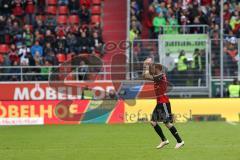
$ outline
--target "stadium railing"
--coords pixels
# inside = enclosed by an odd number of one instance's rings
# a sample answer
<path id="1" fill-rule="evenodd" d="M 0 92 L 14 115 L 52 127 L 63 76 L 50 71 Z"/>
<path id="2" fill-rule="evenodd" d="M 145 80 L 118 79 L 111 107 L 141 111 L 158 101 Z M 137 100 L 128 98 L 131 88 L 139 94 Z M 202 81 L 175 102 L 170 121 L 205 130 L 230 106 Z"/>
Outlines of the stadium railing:
<path id="1" fill-rule="evenodd" d="M 166 66 L 168 70 L 168 75 L 169 81 L 174 85 L 175 92 L 179 91 L 185 97 L 191 97 L 196 94 L 205 96 L 208 95 L 209 97 L 219 95 L 217 92 L 219 92 L 220 84 L 219 85 L 220 79 L 220 39 L 209 39 L 208 34 L 196 35 L 187 34 L 185 35 L 167 35 L 160 35 L 158 39 L 135 39 L 132 44 L 129 57 L 132 64 L 142 63 L 146 58 L 150 57 L 154 59 L 155 63 L 160 63 Z M 224 80 L 225 88 L 223 92 L 225 92 L 229 83 L 235 78 L 240 79 L 240 41 L 234 38 L 224 40 L 223 66 Z M 184 51 L 187 59 L 187 70 L 184 72 L 179 72 L 178 67 L 179 55 L 181 51 Z M 131 76 L 132 79 L 138 79 L 139 75 L 137 71 L 142 69 L 137 65 L 132 65 L 131 70 L 132 75 Z M 194 53 L 197 49 L 200 54 L 200 58 L 194 58 Z M 168 61 L 172 61 L 174 62 L 173 66 L 169 66 Z M 201 66 L 196 67 L 193 63 L 201 63 Z"/>
<path id="2" fill-rule="evenodd" d="M 48 80 L 55 81 L 92 81 L 96 80 L 101 81 L 107 81 L 113 79 L 119 78 L 118 80 L 126 79 L 128 73 L 129 74 L 127 70 L 128 66 L 126 65 L 86 65 L 82 66 L 72 65 L 60 65 L 58 66 L 0 66 L 0 81 L 4 82 L 5 81 L 10 81 L 8 82 L 15 81 L 23 82 L 26 81 L 50 81 Z"/>
<path id="3" fill-rule="evenodd" d="M 160 34 L 208 34 L 209 32 L 209 26 L 207 25 L 166 25 L 161 27 L 160 28 Z"/>

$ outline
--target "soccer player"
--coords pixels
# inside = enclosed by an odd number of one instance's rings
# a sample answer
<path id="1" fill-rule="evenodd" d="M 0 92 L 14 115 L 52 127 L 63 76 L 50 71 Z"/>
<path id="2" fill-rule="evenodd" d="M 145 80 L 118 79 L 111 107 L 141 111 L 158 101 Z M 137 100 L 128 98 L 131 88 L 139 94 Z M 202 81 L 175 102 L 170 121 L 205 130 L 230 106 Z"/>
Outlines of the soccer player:
<path id="1" fill-rule="evenodd" d="M 144 61 L 143 75 L 144 79 L 154 81 L 154 89 L 157 100 L 157 104 L 153 112 L 151 120 L 151 124 L 154 128 L 156 132 L 160 137 L 161 139 L 161 143 L 155 148 L 159 149 L 169 144 L 169 142 L 165 136 L 161 128 L 158 124 L 158 122 L 163 122 L 165 125 L 170 131 L 177 141 L 177 143 L 175 147 L 176 149 L 181 148 L 184 144 L 184 142 L 180 137 L 176 129 L 173 124 L 173 119 L 171 111 L 171 107 L 170 103 L 169 98 L 166 94 L 168 85 L 167 79 L 162 66 L 161 64 L 153 64 L 152 60 L 153 59 L 149 58 Z"/>

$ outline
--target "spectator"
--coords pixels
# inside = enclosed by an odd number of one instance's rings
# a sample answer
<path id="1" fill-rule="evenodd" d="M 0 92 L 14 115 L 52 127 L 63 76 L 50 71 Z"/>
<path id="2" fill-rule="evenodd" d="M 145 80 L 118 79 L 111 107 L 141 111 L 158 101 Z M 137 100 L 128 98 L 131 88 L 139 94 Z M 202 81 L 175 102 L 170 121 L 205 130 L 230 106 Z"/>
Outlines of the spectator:
<path id="1" fill-rule="evenodd" d="M 17 52 L 17 51 L 16 47 L 13 43 L 10 48 L 10 52 L 8 53 L 11 64 L 13 64 L 16 60 L 18 63 L 19 59 L 19 56 Z"/>
<path id="2" fill-rule="evenodd" d="M 161 1 L 160 5 L 157 5 L 156 8 L 156 12 L 157 14 L 162 13 L 165 18 L 167 15 L 168 10 L 167 10 L 165 5 L 166 5 L 164 1 Z"/>
<path id="3" fill-rule="evenodd" d="M 25 66 L 29 66 L 29 58 L 27 54 L 30 54 L 28 53 L 24 54 L 23 54 L 20 59 L 20 65 Z"/>
<path id="4" fill-rule="evenodd" d="M 34 41 L 40 41 L 38 42 L 42 45 L 44 45 L 45 40 L 43 35 L 38 31 L 40 30 L 35 30 L 34 39 Z"/>
<path id="5" fill-rule="evenodd" d="M 41 68 L 41 80 L 43 81 L 47 81 L 49 76 L 49 72 L 50 73 L 52 69 L 51 66 L 52 66 L 50 62 L 46 60 L 44 64 L 44 67 Z"/>
<path id="6" fill-rule="evenodd" d="M 90 8 L 91 4 L 91 0 L 80 0 L 80 5 L 83 6 L 85 6 L 88 10 Z"/>
<path id="7" fill-rule="evenodd" d="M 35 41 L 35 43 L 31 48 L 31 53 L 33 57 L 35 57 L 33 56 L 37 53 L 35 52 L 38 52 L 40 56 L 43 56 L 43 48 L 44 47 L 40 46 L 39 41 Z"/>
<path id="8" fill-rule="evenodd" d="M 40 14 L 44 14 L 46 3 L 46 1 L 44 0 L 37 0 L 37 6 L 36 4 L 37 8 L 37 13 Z"/>
<path id="9" fill-rule="evenodd" d="M 13 15 L 15 15 L 17 17 L 22 19 L 22 18 L 24 14 L 24 8 L 23 10 L 24 5 L 22 0 L 13 0 L 11 6 L 12 4 L 12 11 Z"/>
<path id="10" fill-rule="evenodd" d="M 26 20 L 27 24 L 29 24 L 33 25 L 35 20 L 35 1 L 33 0 L 25 0 L 25 8 Z"/>
<path id="11" fill-rule="evenodd" d="M 55 32 L 59 39 L 60 38 L 65 37 L 66 33 L 66 27 L 63 25 L 61 24 L 57 26 L 55 30 Z"/>
<path id="12" fill-rule="evenodd" d="M 240 19 L 239 12 L 235 12 L 230 21 L 230 25 L 234 33 L 237 33 L 239 31 L 240 27 Z"/>
<path id="13" fill-rule="evenodd" d="M 181 86 L 185 86 L 186 84 L 186 80 L 188 67 L 188 63 L 187 59 L 185 55 L 185 51 L 182 50 L 179 55 L 178 60 L 177 66 L 178 76 L 179 78 L 177 79 L 179 79 L 177 84 Z"/>
<path id="14" fill-rule="evenodd" d="M 140 22 L 138 21 L 137 20 L 135 16 L 132 16 L 131 21 L 131 29 L 135 31 L 135 34 L 136 32 L 138 36 L 141 34 L 142 26 Z"/>
<path id="15" fill-rule="evenodd" d="M 79 0 L 69 0 L 69 2 L 68 7 L 71 14 L 77 14 L 79 9 Z"/>
<path id="16" fill-rule="evenodd" d="M 58 0 L 58 4 L 61 5 L 68 5 L 68 0 Z"/>
<path id="17" fill-rule="evenodd" d="M 136 30 L 132 29 L 131 29 L 129 34 L 130 38 L 129 39 L 131 43 L 132 45 L 134 41 L 134 40 L 138 38 L 138 33 L 137 35 Z"/>
<path id="18" fill-rule="evenodd" d="M 163 61 L 165 63 L 163 63 L 166 68 L 167 68 L 167 72 L 169 81 L 171 81 L 172 83 L 173 77 L 174 72 L 173 74 L 175 67 L 175 63 L 174 58 L 169 54 L 171 53 L 167 53 L 166 56 Z"/>
<path id="19" fill-rule="evenodd" d="M 81 36 L 78 41 L 78 47 L 79 45 L 78 51 L 81 53 L 90 53 L 90 46 L 91 44 L 89 38 L 87 37 L 85 32 L 83 32 L 82 31 Z"/>
<path id="20" fill-rule="evenodd" d="M 43 59 L 41 55 L 40 56 L 40 52 L 36 51 L 36 52 L 33 58 L 34 58 L 35 64 L 35 66 L 42 66 L 43 64 Z M 32 68 L 34 69 L 32 70 L 34 74 L 33 75 L 33 80 L 37 80 L 35 81 L 40 80 L 41 80 L 41 75 L 37 73 L 41 73 L 41 68 L 39 67 L 36 68 Z"/>
<path id="21" fill-rule="evenodd" d="M 37 19 L 35 25 L 34 24 L 34 29 L 39 31 L 40 34 L 44 34 L 46 30 L 46 28 L 42 20 L 41 19 Z M 47 27 L 49 28 L 53 27 L 51 26 L 51 25 Z M 48 21 L 47 24 L 48 25 L 49 25 Z"/>
<path id="22" fill-rule="evenodd" d="M 54 50 L 51 44 L 51 42 L 50 44 L 49 42 L 45 44 L 44 51 L 45 56 L 46 55 L 50 53 L 50 52 L 54 52 Z"/>
<path id="23" fill-rule="evenodd" d="M 92 27 L 91 31 L 93 32 L 97 32 L 99 36 L 103 37 L 102 36 L 102 31 L 100 23 L 95 23 Z"/>
<path id="24" fill-rule="evenodd" d="M 97 32 L 93 32 L 92 45 L 93 48 L 91 49 L 93 50 L 97 51 L 96 52 L 101 54 L 101 56 L 104 52 L 103 51 L 103 47 L 104 43 L 102 39 L 98 34 Z"/>
<path id="25" fill-rule="evenodd" d="M 12 63 L 9 58 L 9 55 L 8 54 L 4 54 L 3 57 L 3 59 L 2 66 L 7 67 L 11 66 L 11 62 Z M 8 81 L 10 79 L 9 76 L 10 75 L 2 75 L 1 78 L 3 81 Z M 11 68 L 10 70 L 10 68 L 5 68 L 1 71 L 4 73 L 10 73 Z"/>
<path id="26" fill-rule="evenodd" d="M 5 58 L 7 64 L 7 57 L 11 65 L 34 66 L 38 66 L 49 63 L 54 65 L 58 65 L 58 61 L 54 52 L 73 53 L 81 52 L 82 53 L 92 53 L 93 50 L 99 53 L 102 53 L 103 47 L 102 32 L 100 23 L 90 26 L 89 24 L 91 16 L 90 12 L 91 0 L 58 0 L 58 5 L 68 5 L 71 14 L 78 14 L 81 20 L 81 25 L 73 24 L 65 26 L 57 24 L 56 17 L 55 15 L 45 15 L 46 0 L 26 0 L 22 1 L 18 0 L 0 0 L 0 44 L 4 43 L 11 44 L 10 51 Z M 40 73 L 42 70 L 26 68 L 22 70 L 25 73 Z M 29 75 L 27 76 L 23 76 L 24 80 L 36 80 L 42 77 L 38 76 Z M 34 18 L 36 13 L 36 19 Z"/>
<path id="27" fill-rule="evenodd" d="M 237 75 L 237 71 L 238 65 L 237 66 L 238 61 L 237 56 L 238 58 L 237 43 L 237 39 L 233 37 L 226 43 L 226 47 L 224 49 L 225 54 L 224 55 L 224 69 L 225 75 L 229 76 L 233 76 Z"/>
<path id="28" fill-rule="evenodd" d="M 77 51 L 76 46 L 77 48 L 77 38 L 74 34 L 70 32 L 70 33 L 67 34 L 67 40 L 66 38 L 68 48 L 67 46 L 68 49 L 69 47 L 69 52 L 73 52 Z"/>
<path id="29" fill-rule="evenodd" d="M 138 3 L 134 0 L 131 2 L 131 16 L 136 16 L 137 20 L 140 21 L 141 21 L 141 17 L 142 19 L 141 14 L 142 12 L 140 7 L 139 4 L 140 3 Z"/>
<path id="30" fill-rule="evenodd" d="M 29 47 L 28 49 L 26 45 L 22 45 L 22 46 L 18 51 L 18 55 L 20 58 L 20 64 L 25 64 L 26 66 L 26 63 L 29 64 L 29 59 L 27 55 L 28 54 L 30 54 L 30 50 Z"/>
<path id="31" fill-rule="evenodd" d="M 81 9 L 80 9 L 78 14 L 80 19 L 81 19 L 82 23 L 84 23 L 89 24 L 90 20 L 90 13 L 88 9 L 87 9 L 85 5 L 81 5 Z"/>
<path id="32" fill-rule="evenodd" d="M 56 45 L 55 48 L 56 46 L 55 52 L 58 53 L 67 53 L 68 49 L 67 50 L 67 45 L 66 38 L 64 37 L 58 37 L 56 41 Z"/>
<path id="33" fill-rule="evenodd" d="M 193 84 L 194 86 L 199 85 L 200 85 L 199 81 L 200 79 L 202 82 L 202 78 L 204 67 L 203 69 L 204 65 L 203 63 L 205 62 L 204 58 L 206 57 L 203 56 L 198 48 L 196 48 L 193 54 L 192 68 L 193 78 Z"/>
<path id="34" fill-rule="evenodd" d="M 148 17 L 146 21 L 146 26 L 148 27 L 149 31 L 150 38 L 154 38 L 154 34 L 153 36 L 154 30 L 153 23 L 152 23 L 154 18 L 155 12 L 154 7 L 151 5 L 150 5 L 147 12 L 147 17 Z"/>
<path id="35" fill-rule="evenodd" d="M 79 28 L 79 33 L 78 33 L 80 37 L 82 33 L 84 33 L 88 36 L 90 31 L 89 30 L 88 26 L 86 24 L 82 24 Z"/>
<path id="36" fill-rule="evenodd" d="M 155 36 L 153 37 L 158 38 L 158 35 L 163 33 L 163 30 L 166 25 L 166 20 L 163 16 L 163 13 L 161 12 L 157 15 L 159 16 L 154 17 L 153 22 L 154 30 L 154 34 Z"/>
<path id="37" fill-rule="evenodd" d="M 16 43 L 20 41 L 22 42 L 22 35 L 23 31 L 21 27 L 19 26 L 18 22 L 14 21 L 13 24 L 14 25 L 9 28 L 10 35 L 15 42 Z"/>
<path id="38" fill-rule="evenodd" d="M 26 46 L 29 48 L 32 46 L 33 42 L 33 34 L 32 34 L 29 26 L 27 26 L 25 31 L 23 33 L 23 38 Z"/>
<path id="39" fill-rule="evenodd" d="M 48 15 L 45 21 L 45 24 L 46 28 L 52 30 L 50 31 L 54 31 L 57 25 L 57 23 L 56 19 L 54 15 Z"/>
<path id="40" fill-rule="evenodd" d="M 58 61 L 53 51 L 49 52 L 47 52 L 45 57 L 45 61 L 49 61 L 50 64 L 51 62 L 51 64 L 56 66 L 57 64 L 58 66 Z"/>
<path id="41" fill-rule="evenodd" d="M 1 15 L 9 16 L 11 13 L 11 1 L 9 0 L 1 0 L 0 3 L 0 9 Z"/>
<path id="42" fill-rule="evenodd" d="M 74 24 L 70 24 L 70 25 L 66 27 L 66 32 L 69 33 L 77 34 L 78 30 L 78 25 Z"/>
<path id="43" fill-rule="evenodd" d="M 232 83 L 232 85 L 231 83 L 228 87 L 229 97 L 232 98 L 239 98 L 240 96 L 240 85 L 237 79 L 235 78 Z"/>
<path id="44" fill-rule="evenodd" d="M 42 65 L 43 63 L 43 59 L 39 51 L 36 51 L 34 55 L 35 64 L 38 65 Z"/>
<path id="45" fill-rule="evenodd" d="M 6 43 L 5 42 L 5 37 L 6 31 L 5 20 L 3 16 L 0 16 L 0 44 Z"/>
<path id="46" fill-rule="evenodd" d="M 10 81 L 20 81 L 20 75 L 19 74 L 21 73 L 21 69 L 18 67 L 19 65 L 18 61 L 14 61 L 12 67 L 15 67 L 10 69 L 10 73 L 12 74 L 10 78 Z"/>
<path id="47" fill-rule="evenodd" d="M 45 36 L 44 41 L 45 39 L 45 43 L 50 43 L 54 44 L 56 39 L 55 38 L 51 31 L 52 30 L 47 30 Z"/>
<path id="48" fill-rule="evenodd" d="M 177 28 L 178 23 L 177 18 L 176 20 L 175 15 L 172 15 L 167 22 L 167 27 L 165 27 L 164 33 L 169 34 L 178 34 L 178 26 Z"/>

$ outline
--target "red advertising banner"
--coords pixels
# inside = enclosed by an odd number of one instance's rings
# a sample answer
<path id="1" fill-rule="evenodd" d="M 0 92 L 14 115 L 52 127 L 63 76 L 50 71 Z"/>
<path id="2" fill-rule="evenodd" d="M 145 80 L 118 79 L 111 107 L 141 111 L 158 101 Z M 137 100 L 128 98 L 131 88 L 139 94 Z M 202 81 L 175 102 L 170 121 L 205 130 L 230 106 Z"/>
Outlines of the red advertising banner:
<path id="1" fill-rule="evenodd" d="M 64 101 L 60 101 L 56 100 L 54 101 L 0 101 L 0 125 L 30 125 L 53 124 L 69 124 L 92 123 L 123 123 L 124 121 L 123 117 L 124 109 L 124 102 L 120 101 L 96 101 L 84 100 Z"/>
<path id="2" fill-rule="evenodd" d="M 128 95 L 125 96 L 125 99 L 130 99 L 141 98 L 150 99 L 155 97 L 154 91 L 152 83 L 147 82 L 143 83 L 130 84 L 123 82 L 82 82 L 78 83 L 56 83 L 52 84 L 46 83 L 20 83 L 4 84 L 0 84 L 0 101 L 28 101 L 35 100 L 33 101 L 52 100 L 78 100 L 82 99 L 82 94 L 83 88 L 88 87 L 93 91 L 94 99 L 104 99 L 108 93 L 112 90 L 116 92 L 120 92 L 120 90 L 124 90 Z"/>
<path id="3" fill-rule="evenodd" d="M 82 92 L 83 88 L 87 86 L 88 87 L 92 89 L 94 93 L 93 93 L 97 100 L 98 99 L 102 99 L 106 96 L 104 95 L 111 90 L 115 90 L 116 88 L 116 84 L 115 86 L 110 82 L 99 83 L 95 82 L 90 82 L 88 83 L 76 83 L 60 84 L 50 85 L 47 83 L 32 83 L 26 84 L 22 83 L 6 84 L 0 84 L 0 100 L 4 101 L 21 100 L 35 100 L 33 101 L 40 100 L 67 100 L 65 99 L 72 100 L 77 100 L 82 99 Z"/>

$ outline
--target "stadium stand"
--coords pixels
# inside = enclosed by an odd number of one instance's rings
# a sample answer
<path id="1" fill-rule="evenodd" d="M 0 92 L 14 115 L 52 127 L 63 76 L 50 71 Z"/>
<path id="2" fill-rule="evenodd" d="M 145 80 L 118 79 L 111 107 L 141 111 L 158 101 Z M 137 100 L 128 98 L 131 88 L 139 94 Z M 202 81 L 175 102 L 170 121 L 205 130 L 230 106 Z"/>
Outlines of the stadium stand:
<path id="1" fill-rule="evenodd" d="M 37 0 L 39 1 L 31 0 L 22 1 L 20 0 L 2 0 L 0 3 L 0 43 L 1 67 L 6 65 L 13 66 L 21 65 L 26 66 L 36 66 L 39 64 L 44 66 L 45 64 L 52 65 L 57 65 L 62 63 L 69 55 L 90 54 L 94 53 L 100 57 L 104 57 L 104 43 L 102 33 L 102 6 L 103 0 Z"/>
<path id="2" fill-rule="evenodd" d="M 158 45 L 155 40 L 158 39 L 158 35 L 183 34 L 207 34 L 211 42 L 211 48 L 209 52 L 211 55 L 211 71 L 213 77 L 220 77 L 220 8 L 220 4 L 218 0 L 204 0 L 200 1 L 194 0 L 185 1 L 159 0 L 131 0 L 131 14 L 130 41 L 135 41 L 133 48 L 138 48 L 138 55 L 137 59 L 140 60 L 152 55 L 153 52 L 158 52 L 157 47 Z M 238 63 L 238 47 L 237 38 L 240 38 L 239 28 L 240 24 L 239 12 L 240 14 L 239 2 L 227 0 L 228 1 L 224 1 L 224 55 L 223 59 L 224 63 L 224 76 L 228 78 L 237 77 Z M 192 71 L 196 70 L 194 62 L 198 61 L 198 67 L 202 69 L 205 61 L 199 60 L 207 57 L 201 50 L 201 57 L 197 56 L 194 60 L 194 52 L 191 59 L 187 61 L 187 75 L 197 73 Z M 176 67 L 175 70 L 177 70 L 179 59 L 175 58 Z M 146 48 L 150 49 L 147 56 Z M 154 47 L 145 47 L 148 45 L 152 45 Z M 158 58 L 155 54 L 155 59 Z M 143 40 L 148 40 L 149 42 Z M 145 57 L 138 57 L 143 56 Z"/>
<path id="3" fill-rule="evenodd" d="M 194 25 L 197 27 L 193 27 L 185 33 L 203 33 L 203 28 L 197 26 L 204 25 L 209 25 L 209 31 L 211 38 L 216 30 L 219 34 L 220 19 L 220 4 L 218 0 L 205 0 L 199 1 L 195 0 L 183 1 L 179 1 L 165 0 L 167 1 L 159 0 L 145 0 L 141 1 L 137 0 L 131 0 L 131 29 L 134 30 L 137 35 L 139 34 L 145 38 L 155 38 L 159 34 L 167 33 L 167 34 L 183 32 L 180 27 L 175 31 L 171 30 L 165 26 L 183 25 Z M 233 1 L 227 0 L 224 4 L 224 33 L 228 38 L 228 35 L 233 36 L 239 38 L 240 34 L 239 29 L 240 24 L 239 17 L 239 6 L 237 1 Z M 162 26 L 162 30 L 159 30 L 159 26 Z M 142 25 L 144 27 L 138 27 Z M 144 33 L 141 35 L 142 31 Z M 146 27 L 147 29 L 147 34 L 146 31 Z"/>

